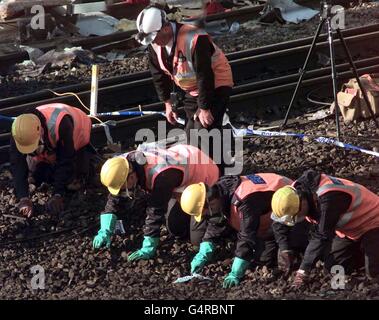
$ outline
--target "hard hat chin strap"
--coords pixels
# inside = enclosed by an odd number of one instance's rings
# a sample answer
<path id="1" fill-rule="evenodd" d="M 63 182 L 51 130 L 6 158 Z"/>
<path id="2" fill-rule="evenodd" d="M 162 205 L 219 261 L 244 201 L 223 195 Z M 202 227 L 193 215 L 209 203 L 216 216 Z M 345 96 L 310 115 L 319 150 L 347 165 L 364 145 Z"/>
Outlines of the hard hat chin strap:
<path id="1" fill-rule="evenodd" d="M 137 188 L 138 180 L 136 180 L 136 181 L 130 189 L 128 189 L 128 176 L 125 183 L 125 196 L 132 200 L 133 198 L 134 200 Z M 130 172 L 132 173 L 135 171 Z"/>

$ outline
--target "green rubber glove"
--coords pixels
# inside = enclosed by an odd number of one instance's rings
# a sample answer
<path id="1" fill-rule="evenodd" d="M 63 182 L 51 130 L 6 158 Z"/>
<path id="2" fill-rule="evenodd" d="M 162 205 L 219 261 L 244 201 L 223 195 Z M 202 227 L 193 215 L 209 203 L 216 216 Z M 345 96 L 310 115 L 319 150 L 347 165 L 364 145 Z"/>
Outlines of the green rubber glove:
<path id="1" fill-rule="evenodd" d="M 223 288 L 232 288 L 230 287 L 235 286 L 239 285 L 241 279 L 244 275 L 249 265 L 249 262 L 240 258 L 236 257 L 235 258 L 232 266 L 232 270 L 224 280 L 223 284 Z"/>
<path id="2" fill-rule="evenodd" d="M 155 253 L 156 253 L 156 249 L 159 243 L 159 238 L 153 238 L 145 235 L 143 243 L 142 248 L 130 254 L 128 258 L 128 261 L 134 261 L 142 259 L 143 260 L 147 260 L 153 257 L 154 257 Z"/>
<path id="3" fill-rule="evenodd" d="M 199 272 L 211 258 L 213 254 L 214 250 L 214 244 L 211 242 L 201 242 L 199 251 L 195 256 L 191 262 L 191 274 Z"/>
<path id="4" fill-rule="evenodd" d="M 93 247 L 94 249 L 98 249 L 104 245 L 108 248 L 110 247 L 111 241 L 111 236 L 114 230 L 117 218 L 115 214 L 109 213 L 105 213 L 100 215 L 100 229 L 95 237 L 93 241 Z"/>

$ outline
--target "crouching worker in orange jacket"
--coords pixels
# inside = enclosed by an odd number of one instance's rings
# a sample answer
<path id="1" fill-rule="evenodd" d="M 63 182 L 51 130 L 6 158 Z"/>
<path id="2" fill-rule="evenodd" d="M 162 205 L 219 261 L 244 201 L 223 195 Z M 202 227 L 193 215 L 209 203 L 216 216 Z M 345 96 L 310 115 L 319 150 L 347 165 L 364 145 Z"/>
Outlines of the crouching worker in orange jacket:
<path id="1" fill-rule="evenodd" d="M 274 173 L 259 173 L 246 176 L 222 176 L 214 186 L 210 187 L 203 183 L 195 184 L 187 187 L 184 191 L 181 198 L 181 207 L 184 212 L 195 217 L 195 219 L 199 224 L 203 220 L 207 222 L 206 230 L 201 242 L 199 251 L 191 263 L 191 273 L 198 273 L 212 257 L 215 250 L 215 243 L 222 233 L 228 223 L 239 233 L 235 251 L 235 256 L 231 271 L 224 281 L 223 287 L 227 288 L 238 285 L 243 277 L 252 259 L 257 260 L 265 264 L 274 264 L 276 259 L 277 247 L 271 228 L 271 198 L 275 191 L 284 186 L 291 184 L 292 180 Z M 259 242 L 263 242 L 264 248 L 258 252 Z M 305 242 L 307 232 L 304 232 L 304 238 Z"/>
<path id="2" fill-rule="evenodd" d="M 110 193 L 106 207 L 100 217 L 101 227 L 93 242 L 93 247 L 97 249 L 104 245 L 109 247 L 111 243 L 111 236 L 115 228 L 119 205 L 123 198 L 122 190 L 133 190 L 137 185 L 150 193 L 147 205 L 142 248 L 128 256 L 128 260 L 150 259 L 155 256 L 160 237 L 160 229 L 164 221 L 170 199 L 180 194 L 186 186 L 203 181 L 212 186 L 219 177 L 219 170 L 216 164 L 198 148 L 188 145 L 177 145 L 166 149 L 150 149 L 146 151 L 133 151 L 113 158 L 106 161 L 101 170 L 101 181 L 108 189 Z M 167 217 L 167 228 L 169 232 L 176 236 L 184 238 L 188 235 L 190 228 L 190 219 L 181 210 L 178 202 L 169 211 Z"/>
<path id="3" fill-rule="evenodd" d="M 306 249 L 303 260 L 294 280 L 294 286 L 298 287 L 304 284 L 312 267 L 332 241 L 330 252 L 326 255 L 324 267 L 328 270 L 335 265 L 340 265 L 344 267 L 346 275 L 352 271 L 354 265 L 355 249 L 359 249 L 360 244 L 363 248 L 365 255 L 366 273 L 369 278 L 379 279 L 379 196 L 361 185 L 345 179 L 337 178 L 311 170 L 304 173 L 292 186 L 287 186 L 276 191 L 272 199 L 273 219 L 282 224 L 293 225 L 305 219 L 317 226 Z"/>
<path id="4" fill-rule="evenodd" d="M 60 103 L 54 103 L 37 107 L 33 112 L 18 116 L 13 123 L 10 145 L 10 160 L 16 196 L 19 201 L 19 207 L 20 213 L 27 217 L 31 217 L 33 213 L 33 206 L 29 196 L 28 176 L 30 172 L 34 184 L 38 186 L 43 182 L 52 183 L 54 187 L 54 193 L 47 206 L 50 213 L 59 214 L 64 208 L 63 198 L 66 188 L 76 190 L 80 188 L 79 180 L 89 175 L 91 148 L 90 142 L 91 126 L 91 119 L 82 110 Z"/>

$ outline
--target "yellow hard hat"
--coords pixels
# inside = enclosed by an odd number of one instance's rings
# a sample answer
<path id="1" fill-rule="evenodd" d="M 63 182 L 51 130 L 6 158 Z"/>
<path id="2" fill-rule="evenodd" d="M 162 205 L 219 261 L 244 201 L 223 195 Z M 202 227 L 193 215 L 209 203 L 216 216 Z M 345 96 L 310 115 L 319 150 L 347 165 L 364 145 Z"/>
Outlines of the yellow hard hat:
<path id="1" fill-rule="evenodd" d="M 202 219 L 202 215 L 205 203 L 206 195 L 206 188 L 205 184 L 201 182 L 202 183 L 193 184 L 186 187 L 181 196 L 180 204 L 183 211 L 188 214 L 194 216 L 196 222 L 200 222 Z"/>
<path id="2" fill-rule="evenodd" d="M 290 186 L 286 186 L 277 190 L 273 195 L 271 204 L 273 213 L 279 218 L 286 216 L 294 216 L 298 214 L 300 210 L 300 198 L 296 191 L 295 187 Z"/>
<path id="3" fill-rule="evenodd" d="M 42 129 L 40 119 L 34 114 L 22 114 L 15 119 L 12 125 L 12 135 L 15 141 L 17 148 L 21 153 L 25 154 L 29 154 L 35 151 L 38 147 Z"/>
<path id="4" fill-rule="evenodd" d="M 129 164 L 128 160 L 123 157 L 115 157 L 107 160 L 104 164 L 101 169 L 100 177 L 101 179 L 101 183 L 108 188 L 109 192 L 113 195 L 118 195 L 122 186 L 126 183 L 129 172 Z"/>

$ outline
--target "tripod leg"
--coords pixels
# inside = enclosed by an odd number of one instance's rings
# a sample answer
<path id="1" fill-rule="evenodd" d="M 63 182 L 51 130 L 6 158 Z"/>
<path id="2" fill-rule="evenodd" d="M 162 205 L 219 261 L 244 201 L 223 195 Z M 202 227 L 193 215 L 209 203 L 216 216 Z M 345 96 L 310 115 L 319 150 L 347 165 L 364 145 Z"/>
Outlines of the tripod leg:
<path id="1" fill-rule="evenodd" d="M 301 85 L 302 80 L 306 72 L 306 69 L 309 62 L 311 56 L 312 56 L 318 37 L 325 22 L 325 19 L 322 19 L 319 24 L 315 35 L 312 42 L 311 47 L 308 53 L 304 64 L 303 67 L 300 72 L 300 76 L 298 80 L 297 84 L 286 113 L 284 120 L 282 124 L 282 129 L 284 128 L 287 123 L 290 112 L 295 101 L 297 97 L 298 91 Z"/>
<path id="2" fill-rule="evenodd" d="M 336 122 L 337 140 L 340 140 L 340 133 L 339 114 L 339 108 L 337 96 L 338 91 L 337 86 L 337 74 L 335 62 L 335 53 L 333 41 L 333 31 L 331 25 L 330 18 L 327 18 L 328 40 L 330 53 L 331 63 L 332 76 L 333 88 L 333 93 L 335 104 L 335 118 Z"/>
<path id="3" fill-rule="evenodd" d="M 368 106 L 369 111 L 375 123 L 377 128 L 379 128 L 379 125 L 376 118 L 375 117 L 371 104 L 368 98 L 366 90 L 364 89 L 359 77 L 356 67 L 349 50 L 341 32 L 338 28 L 337 33 L 347 56 L 354 75 L 357 81 L 362 93 L 367 106 Z"/>

